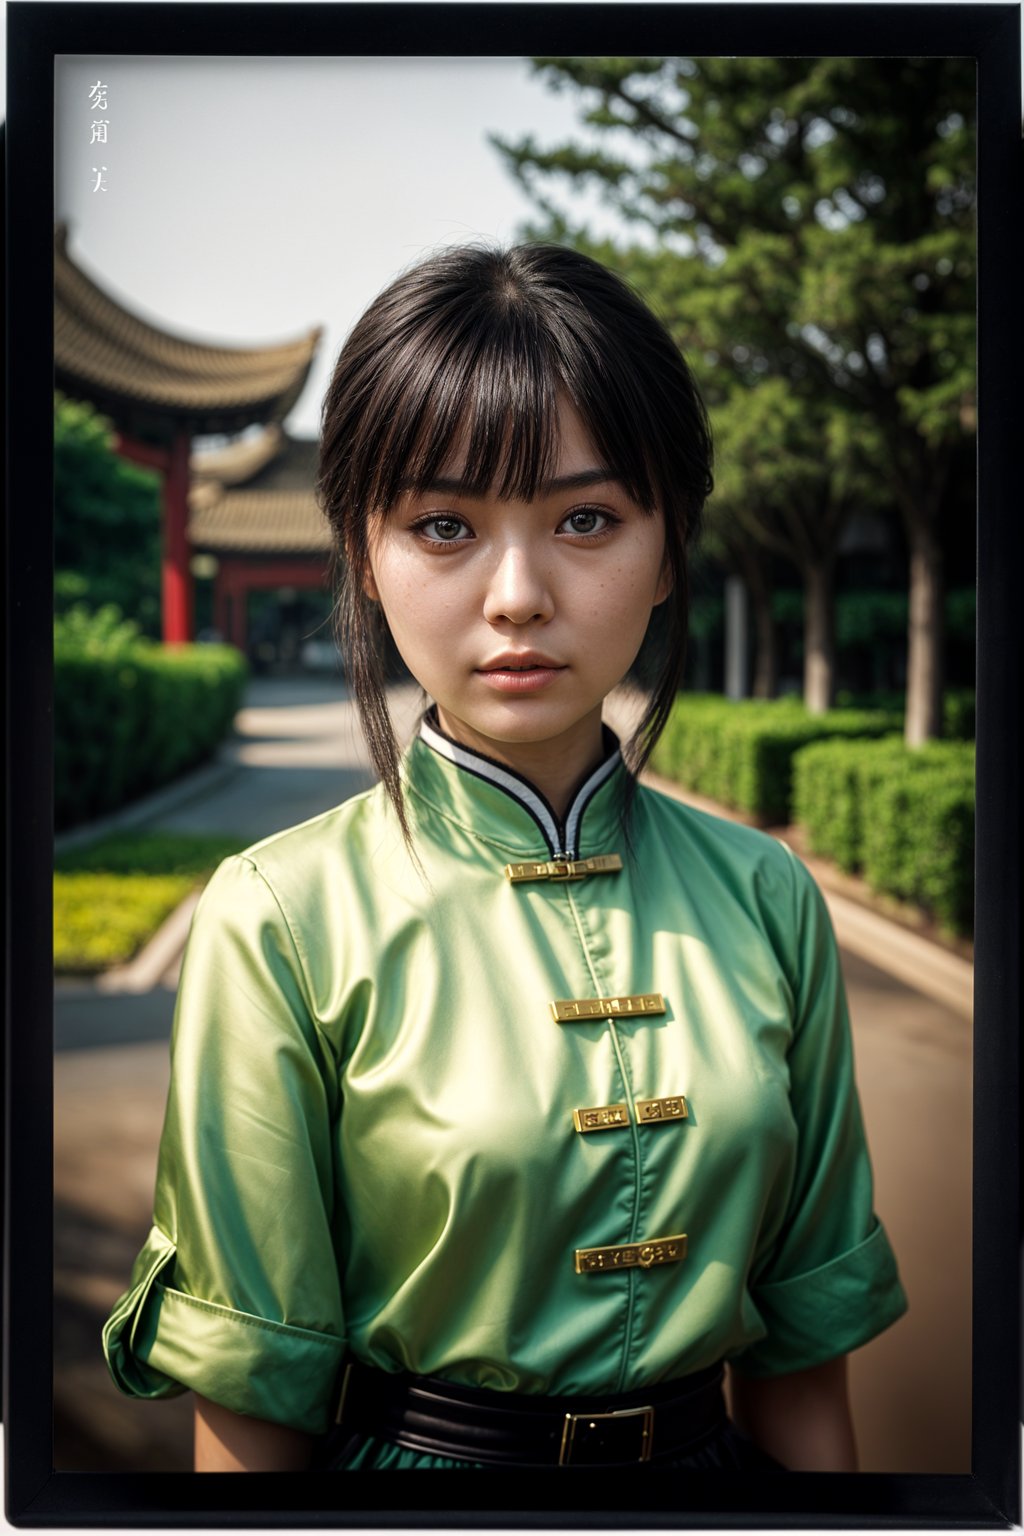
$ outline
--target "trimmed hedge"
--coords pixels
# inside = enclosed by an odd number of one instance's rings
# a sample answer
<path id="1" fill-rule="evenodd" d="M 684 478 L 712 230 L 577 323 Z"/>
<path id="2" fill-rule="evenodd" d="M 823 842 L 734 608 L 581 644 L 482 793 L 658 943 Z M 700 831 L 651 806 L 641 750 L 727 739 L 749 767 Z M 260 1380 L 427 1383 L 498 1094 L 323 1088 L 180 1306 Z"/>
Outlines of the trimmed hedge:
<path id="1" fill-rule="evenodd" d="M 773 701 L 731 700 L 718 695 L 681 694 L 650 760 L 652 768 L 691 789 L 772 825 L 791 822 L 792 766 L 795 754 L 809 743 L 833 737 L 881 737 L 901 727 L 901 718 L 883 710 L 833 710 L 821 715 L 810 715 L 800 699 L 788 698 Z"/>
<path id="2" fill-rule="evenodd" d="M 55 622 L 54 681 L 55 741 L 55 818 L 58 831 L 103 814 L 169 781 L 210 756 L 229 729 L 241 702 L 248 671 L 244 657 L 232 647 L 185 645 L 168 649 L 141 637 L 135 625 L 110 606 L 93 615 L 78 607 Z"/>
<path id="3" fill-rule="evenodd" d="M 919 905 L 956 934 L 970 935 L 973 925 L 974 885 L 974 748 L 971 742 L 933 742 L 913 751 L 906 748 L 900 735 L 877 741 L 820 741 L 801 750 L 794 760 L 794 817 L 806 830 L 811 851 L 834 860 L 846 872 L 861 871 L 873 890 Z"/>
<path id="4" fill-rule="evenodd" d="M 947 689 L 943 698 L 943 721 L 942 730 L 944 739 L 960 741 L 974 740 L 975 734 L 975 691 L 971 689 Z M 901 692 L 881 692 L 862 694 L 840 691 L 836 697 L 836 707 L 863 709 L 881 709 L 903 715 L 905 711 L 905 694 Z"/>

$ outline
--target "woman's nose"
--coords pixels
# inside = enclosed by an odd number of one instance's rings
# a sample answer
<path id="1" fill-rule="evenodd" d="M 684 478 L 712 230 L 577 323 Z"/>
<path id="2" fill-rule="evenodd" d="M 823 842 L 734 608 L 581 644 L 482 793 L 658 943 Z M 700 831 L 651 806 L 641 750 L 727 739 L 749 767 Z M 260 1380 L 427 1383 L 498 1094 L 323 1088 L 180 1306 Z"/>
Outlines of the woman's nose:
<path id="1" fill-rule="evenodd" d="M 491 624 L 503 619 L 514 624 L 522 624 L 549 619 L 553 613 L 553 602 L 549 581 L 538 560 L 522 544 L 514 544 L 504 550 L 493 569 L 485 596 L 484 615 Z"/>

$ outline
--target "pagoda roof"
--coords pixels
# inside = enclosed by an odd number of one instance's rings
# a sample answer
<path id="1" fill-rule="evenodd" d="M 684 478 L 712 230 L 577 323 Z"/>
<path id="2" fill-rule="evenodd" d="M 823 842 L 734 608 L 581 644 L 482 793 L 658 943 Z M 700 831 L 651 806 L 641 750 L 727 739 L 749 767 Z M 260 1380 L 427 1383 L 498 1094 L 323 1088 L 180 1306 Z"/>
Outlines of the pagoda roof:
<path id="1" fill-rule="evenodd" d="M 165 439 L 181 430 L 191 435 L 240 431 L 253 424 L 281 420 L 294 405 L 305 382 L 322 333 L 319 326 L 288 342 L 256 348 L 221 347 L 180 336 L 148 323 L 116 301 L 83 271 L 67 250 L 67 226 L 57 224 L 54 237 L 55 369 L 57 386 L 75 398 L 86 399 L 112 418 L 120 429 L 144 438 Z"/>
<path id="2" fill-rule="evenodd" d="M 274 424 L 258 435 L 216 449 L 192 453 L 188 535 L 192 549 L 216 553 L 307 554 L 324 555 L 331 549 L 331 531 L 314 495 L 318 452 L 317 440 L 291 438 Z"/>

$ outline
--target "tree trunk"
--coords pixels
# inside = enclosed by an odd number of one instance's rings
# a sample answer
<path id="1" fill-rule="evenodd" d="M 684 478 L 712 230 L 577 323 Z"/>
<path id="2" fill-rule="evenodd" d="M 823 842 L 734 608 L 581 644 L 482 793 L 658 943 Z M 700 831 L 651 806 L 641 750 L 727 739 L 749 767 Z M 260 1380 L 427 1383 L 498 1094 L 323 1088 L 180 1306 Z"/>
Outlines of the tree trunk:
<path id="1" fill-rule="evenodd" d="M 754 670 L 752 698 L 775 699 L 778 689 L 778 633 L 772 610 L 771 560 L 769 552 L 748 538 L 725 539 L 727 551 L 736 570 L 746 585 L 752 609 L 755 639 Z"/>
<path id="2" fill-rule="evenodd" d="M 725 583 L 725 692 L 727 697 L 738 699 L 747 698 L 749 691 L 748 638 L 748 598 L 747 589 L 742 577 L 735 574 L 728 574 Z"/>
<path id="3" fill-rule="evenodd" d="M 804 627 L 805 658 L 804 665 L 804 703 L 811 714 L 823 713 L 831 707 L 834 700 L 835 684 L 834 605 L 832 586 L 834 560 L 826 559 L 817 564 L 807 566 L 804 571 L 805 610 Z"/>
<path id="4" fill-rule="evenodd" d="M 910 575 L 905 740 L 908 747 L 915 747 L 942 735 L 944 621 L 944 577 L 942 548 L 929 523 L 923 520 L 906 523 L 910 550 Z"/>
<path id="5" fill-rule="evenodd" d="M 755 669 L 751 696 L 761 699 L 775 699 L 778 687 L 778 646 L 776 626 L 772 610 L 772 586 L 766 570 L 756 556 L 748 562 L 747 581 L 753 611 L 755 632 Z"/>

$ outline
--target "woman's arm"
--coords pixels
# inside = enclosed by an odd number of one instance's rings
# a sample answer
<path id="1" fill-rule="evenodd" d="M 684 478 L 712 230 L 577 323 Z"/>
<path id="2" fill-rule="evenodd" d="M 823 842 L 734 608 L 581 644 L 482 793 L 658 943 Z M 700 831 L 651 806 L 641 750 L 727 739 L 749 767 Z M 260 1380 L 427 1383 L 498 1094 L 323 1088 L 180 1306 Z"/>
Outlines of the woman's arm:
<path id="1" fill-rule="evenodd" d="M 194 1471 L 199 1472 L 283 1471 L 306 1470 L 312 1453 L 313 1440 L 310 1435 L 290 1427 L 236 1413 L 195 1393 L 194 1448 Z"/>
<path id="2" fill-rule="evenodd" d="M 818 1366 L 780 1376 L 758 1379 L 746 1377 L 729 1368 L 731 1415 L 739 1428 L 790 1471 L 858 1471 L 857 1453 L 847 1386 L 847 1356 L 843 1354 Z"/>

